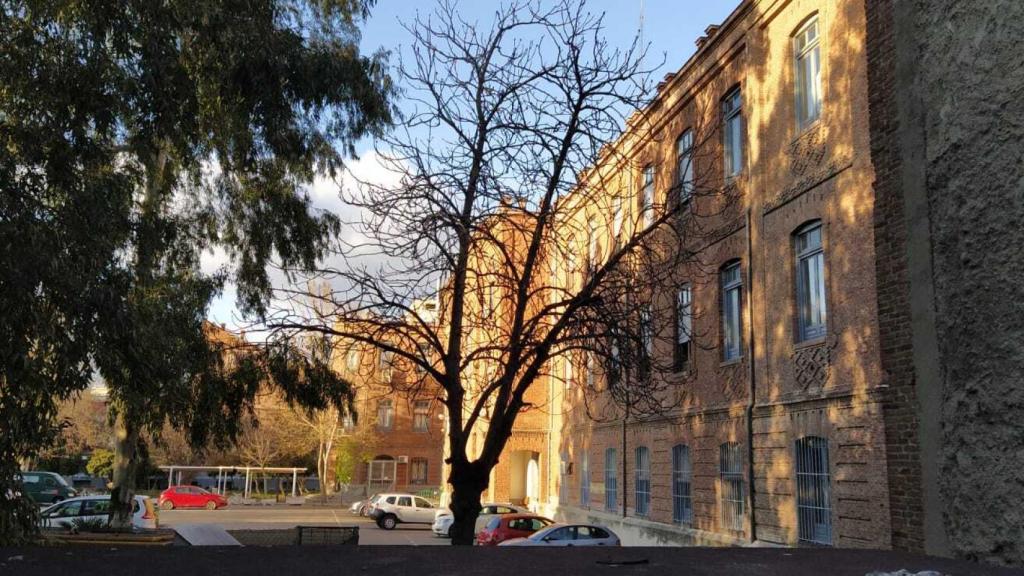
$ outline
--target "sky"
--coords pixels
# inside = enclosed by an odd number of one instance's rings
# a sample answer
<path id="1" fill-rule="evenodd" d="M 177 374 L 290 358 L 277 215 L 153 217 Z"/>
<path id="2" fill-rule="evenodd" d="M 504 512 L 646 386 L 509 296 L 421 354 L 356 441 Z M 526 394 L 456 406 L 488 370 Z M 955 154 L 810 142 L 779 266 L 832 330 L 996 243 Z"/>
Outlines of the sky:
<path id="1" fill-rule="evenodd" d="M 593 13 L 605 13 L 605 36 L 611 46 L 628 47 L 638 33 L 642 34 L 642 42 L 649 44 L 646 64 L 655 69 L 654 80 L 679 69 L 696 50 L 695 41 L 709 24 L 720 24 L 738 4 L 740 0 L 588 0 L 585 7 Z M 379 0 L 369 19 L 363 26 L 361 50 L 369 54 L 381 48 L 392 52 L 392 62 L 397 64 L 402 54 L 408 54 L 411 39 L 401 23 L 413 20 L 418 12 L 425 15 L 434 9 L 435 0 Z M 339 182 L 321 178 L 310 187 L 310 197 L 315 207 L 341 213 L 343 220 L 354 217 L 350 207 L 345 206 L 338 197 L 339 186 L 346 186 L 344 179 Z M 208 315 L 211 320 L 235 329 L 244 324 L 235 307 L 236 291 L 230 284 L 212 304 Z M 348 169 L 360 179 L 381 179 L 389 177 L 373 158 L 373 141 L 365 140 L 356 147 L 360 158 L 347 162 Z M 456 5 L 463 19 L 477 22 L 482 27 L 492 20 L 495 9 L 501 4 L 496 0 L 459 0 Z M 226 263 L 222 252 L 204 256 L 204 269 L 210 271 Z"/>

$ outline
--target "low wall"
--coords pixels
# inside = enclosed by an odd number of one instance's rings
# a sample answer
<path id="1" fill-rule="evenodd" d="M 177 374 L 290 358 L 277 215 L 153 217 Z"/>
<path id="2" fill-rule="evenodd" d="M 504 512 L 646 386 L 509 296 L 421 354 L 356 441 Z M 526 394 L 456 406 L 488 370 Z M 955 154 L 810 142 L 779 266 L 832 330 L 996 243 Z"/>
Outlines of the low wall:
<path id="1" fill-rule="evenodd" d="M 558 505 L 547 510 L 548 516 L 560 522 L 575 523 L 591 523 L 608 527 L 618 535 L 623 545 L 628 546 L 709 546 L 714 547 L 750 545 L 743 540 L 719 534 L 677 525 L 672 525 L 598 511 Z"/>

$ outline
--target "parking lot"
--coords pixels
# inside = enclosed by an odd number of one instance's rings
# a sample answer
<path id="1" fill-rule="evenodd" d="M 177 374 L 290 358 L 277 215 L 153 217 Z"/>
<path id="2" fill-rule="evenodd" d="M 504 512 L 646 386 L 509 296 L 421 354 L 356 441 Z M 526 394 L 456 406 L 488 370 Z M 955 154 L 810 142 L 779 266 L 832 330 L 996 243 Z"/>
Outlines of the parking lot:
<path id="1" fill-rule="evenodd" d="M 206 510 L 182 510 L 160 511 L 160 526 L 173 528 L 177 524 L 216 524 L 228 530 L 246 530 L 291 528 L 298 525 L 311 526 L 349 526 L 356 525 L 360 527 L 360 545 L 447 545 L 450 541 L 435 536 L 428 525 L 401 525 L 392 532 L 379 529 L 370 519 L 354 516 L 344 509 L 280 506 L 252 507 L 235 506 L 212 511 Z"/>

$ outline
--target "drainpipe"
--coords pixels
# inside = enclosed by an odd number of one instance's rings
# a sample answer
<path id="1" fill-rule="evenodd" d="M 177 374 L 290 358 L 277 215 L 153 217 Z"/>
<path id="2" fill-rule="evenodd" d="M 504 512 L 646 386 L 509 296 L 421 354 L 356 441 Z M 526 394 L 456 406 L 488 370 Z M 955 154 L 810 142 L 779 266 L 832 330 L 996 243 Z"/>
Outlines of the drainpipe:
<path id="1" fill-rule="evenodd" d="M 755 344 L 753 284 L 754 283 L 753 248 L 751 227 L 752 221 L 751 210 L 749 206 L 746 211 L 747 263 L 748 268 L 747 299 L 750 318 L 748 323 L 749 349 L 748 371 L 749 395 L 746 413 L 749 490 L 750 512 L 750 533 L 752 542 L 757 540 L 756 504 L 756 493 L 754 471 L 753 422 L 754 407 L 756 399 L 755 366 Z"/>

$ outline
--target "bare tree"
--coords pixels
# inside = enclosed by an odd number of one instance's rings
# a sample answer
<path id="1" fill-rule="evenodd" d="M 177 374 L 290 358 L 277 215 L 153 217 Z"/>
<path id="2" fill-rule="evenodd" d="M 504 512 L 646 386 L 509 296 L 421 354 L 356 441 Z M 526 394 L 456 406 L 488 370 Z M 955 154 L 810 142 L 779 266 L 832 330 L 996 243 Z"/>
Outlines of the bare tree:
<path id="1" fill-rule="evenodd" d="M 681 178 L 662 199 L 656 196 L 654 182 L 635 177 L 665 160 L 639 153 L 654 135 L 646 102 L 651 93 L 642 45 L 617 50 L 604 41 L 602 17 L 588 12 L 583 4 L 568 0 L 556 4 L 520 2 L 499 9 L 486 30 L 460 19 L 453 5 L 445 3 L 407 27 L 414 39 L 413 60 L 403 65 L 402 76 L 414 107 L 400 131 L 383 142 L 378 153 L 399 177 L 396 186 L 367 182 L 342 193 L 345 201 L 362 209 L 362 220 L 348 223 L 362 239 L 339 247 L 340 264 L 319 271 L 333 290 L 317 294 L 281 289 L 278 298 L 289 303 L 318 296 L 330 305 L 318 307 L 321 322 L 313 324 L 282 307 L 268 322 L 278 333 L 317 330 L 333 336 L 334 347 L 375 347 L 382 357 L 409 364 L 425 376 L 393 384 L 405 392 L 417 393 L 435 381 L 446 409 L 454 544 L 470 544 L 482 494 L 520 413 L 543 408 L 544 399 L 529 393 L 534 383 L 563 381 L 566 365 L 597 366 L 603 376 L 573 383 L 594 388 L 592 411 L 599 417 L 622 417 L 625 406 L 635 414 L 662 410 L 679 402 L 679 388 L 658 377 L 660 356 L 654 353 L 653 316 L 675 308 L 672 288 L 683 273 L 699 265 L 688 248 L 692 236 L 703 235 L 695 209 L 719 212 L 728 202 L 718 185 Z M 714 131 L 697 126 L 688 163 Z M 437 297 L 437 318 L 423 312 L 422 301 Z M 368 257 L 387 256 L 384 265 L 369 266 Z M 629 137 L 618 137 L 627 124 Z M 714 201 L 695 203 L 701 195 Z"/>

